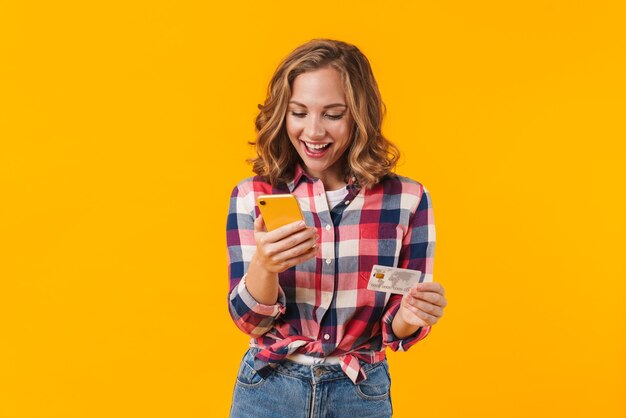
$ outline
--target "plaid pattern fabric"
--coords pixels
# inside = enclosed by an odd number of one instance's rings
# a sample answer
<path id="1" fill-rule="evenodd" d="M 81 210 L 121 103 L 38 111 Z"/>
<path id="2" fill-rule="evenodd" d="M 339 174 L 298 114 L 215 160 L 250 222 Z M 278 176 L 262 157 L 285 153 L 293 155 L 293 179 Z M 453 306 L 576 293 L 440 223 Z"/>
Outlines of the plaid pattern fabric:
<path id="1" fill-rule="evenodd" d="M 250 346 L 262 348 L 255 358 L 255 369 L 264 376 L 274 364 L 295 352 L 318 357 L 341 356 L 343 370 L 357 384 L 365 379 L 359 360 L 371 363 L 385 359 L 385 347 L 404 352 L 430 332 L 430 327 L 423 327 L 407 338 L 399 339 L 393 334 L 391 325 L 403 296 L 367 290 L 369 275 L 374 264 L 419 270 L 423 273 L 420 281 L 432 281 L 435 230 L 430 195 L 423 185 L 406 177 L 389 175 L 371 189 L 362 188 L 351 181 L 344 201 L 329 210 L 322 181 L 308 176 L 298 165 L 293 181 L 281 187 L 273 187 L 258 176 L 244 179 L 232 191 L 227 222 L 227 241 L 229 265 L 229 312 L 236 326 L 251 337 Z M 307 226 L 315 226 L 320 237 L 318 256 L 279 274 L 279 294 L 275 305 L 259 304 L 245 287 L 245 273 L 256 248 L 253 231 L 254 218 L 260 213 L 255 200 L 259 194 L 292 193 L 298 198 Z"/>

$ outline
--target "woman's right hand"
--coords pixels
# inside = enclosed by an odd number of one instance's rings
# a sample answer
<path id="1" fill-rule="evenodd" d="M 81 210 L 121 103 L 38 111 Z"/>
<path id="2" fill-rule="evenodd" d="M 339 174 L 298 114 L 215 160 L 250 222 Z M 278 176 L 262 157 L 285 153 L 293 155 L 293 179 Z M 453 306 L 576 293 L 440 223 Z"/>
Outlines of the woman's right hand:
<path id="1" fill-rule="evenodd" d="M 256 245 L 255 261 L 268 272 L 275 273 L 279 273 L 284 271 L 291 267 L 301 263 L 314 257 L 318 250 L 317 241 L 319 237 L 314 227 L 307 227 L 303 221 L 294 222 L 271 231 L 267 231 L 261 215 L 259 214 L 254 223 L 254 234 Z"/>

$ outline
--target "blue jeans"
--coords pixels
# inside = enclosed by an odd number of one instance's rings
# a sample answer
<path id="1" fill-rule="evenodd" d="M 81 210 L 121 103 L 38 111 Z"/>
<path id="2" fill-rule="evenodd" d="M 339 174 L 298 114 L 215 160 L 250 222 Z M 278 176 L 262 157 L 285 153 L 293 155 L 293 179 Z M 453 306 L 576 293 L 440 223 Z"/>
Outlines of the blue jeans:
<path id="1" fill-rule="evenodd" d="M 284 359 L 265 379 L 253 370 L 253 359 L 259 348 L 250 347 L 242 359 L 235 384 L 229 418 L 344 418 L 378 418 L 391 417 L 392 411 L 390 392 L 391 381 L 386 360 L 371 364 L 364 363 L 363 368 L 368 378 L 356 386 L 341 369 L 341 365 L 329 364 L 303 365 Z"/>

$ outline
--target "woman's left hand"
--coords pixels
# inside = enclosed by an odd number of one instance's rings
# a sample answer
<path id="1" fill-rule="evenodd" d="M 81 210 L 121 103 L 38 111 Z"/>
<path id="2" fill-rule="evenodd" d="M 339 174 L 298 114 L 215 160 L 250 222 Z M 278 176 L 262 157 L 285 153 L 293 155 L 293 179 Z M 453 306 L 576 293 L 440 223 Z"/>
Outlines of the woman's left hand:
<path id="1" fill-rule="evenodd" d="M 429 326 L 433 325 L 442 317 L 444 309 L 447 304 L 445 296 L 445 291 L 441 284 L 434 282 L 419 283 L 410 289 L 409 293 L 403 296 L 399 312 L 402 316 L 405 322 L 414 326 Z"/>

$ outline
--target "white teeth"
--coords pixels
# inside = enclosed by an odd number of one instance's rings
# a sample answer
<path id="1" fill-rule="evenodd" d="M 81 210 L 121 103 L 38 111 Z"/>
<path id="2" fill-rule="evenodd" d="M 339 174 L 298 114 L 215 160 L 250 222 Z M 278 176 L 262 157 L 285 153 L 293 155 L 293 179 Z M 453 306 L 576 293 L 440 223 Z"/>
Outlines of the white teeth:
<path id="1" fill-rule="evenodd" d="M 330 145 L 330 143 L 324 144 L 315 145 L 310 143 L 305 142 L 305 145 L 308 147 L 306 148 L 318 150 L 325 148 Z"/>

